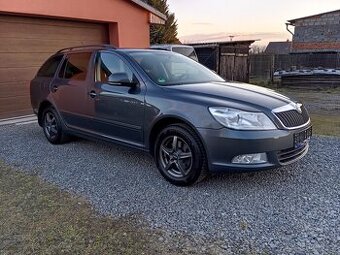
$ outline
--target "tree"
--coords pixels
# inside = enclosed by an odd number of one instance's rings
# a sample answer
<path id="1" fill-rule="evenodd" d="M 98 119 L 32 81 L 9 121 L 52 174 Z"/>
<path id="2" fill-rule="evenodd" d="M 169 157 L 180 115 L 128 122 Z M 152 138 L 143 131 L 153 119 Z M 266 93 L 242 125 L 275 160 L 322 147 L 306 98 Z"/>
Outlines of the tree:
<path id="1" fill-rule="evenodd" d="M 180 42 L 177 37 L 178 33 L 177 32 L 178 24 L 177 26 L 177 21 L 174 14 L 170 12 L 169 7 L 167 3 L 167 0 L 147 0 L 147 3 L 162 13 L 166 15 L 166 20 L 164 25 L 154 24 L 153 23 L 150 27 L 150 40 L 151 44 L 169 44 L 180 43 Z"/>

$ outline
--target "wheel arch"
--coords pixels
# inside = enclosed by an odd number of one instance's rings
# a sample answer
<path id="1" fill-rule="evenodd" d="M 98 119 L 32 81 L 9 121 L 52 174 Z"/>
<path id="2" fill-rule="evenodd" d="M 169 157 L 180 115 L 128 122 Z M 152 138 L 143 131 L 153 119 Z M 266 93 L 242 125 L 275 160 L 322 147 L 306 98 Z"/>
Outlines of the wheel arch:
<path id="1" fill-rule="evenodd" d="M 148 147 L 151 154 L 152 155 L 154 155 L 154 149 L 156 140 L 158 135 L 161 130 L 170 125 L 175 124 L 181 124 L 186 126 L 197 135 L 203 147 L 205 156 L 207 156 L 205 143 L 204 142 L 202 137 L 193 124 L 186 120 L 180 117 L 176 116 L 168 115 L 169 116 L 164 116 L 156 121 L 153 125 L 150 132 L 149 131 L 148 140 Z"/>
<path id="2" fill-rule="evenodd" d="M 53 106 L 52 103 L 46 100 L 44 101 L 39 105 L 38 116 L 38 123 L 41 127 L 42 125 L 42 117 L 43 117 L 42 115 L 44 110 L 49 107 L 52 106 Z"/>

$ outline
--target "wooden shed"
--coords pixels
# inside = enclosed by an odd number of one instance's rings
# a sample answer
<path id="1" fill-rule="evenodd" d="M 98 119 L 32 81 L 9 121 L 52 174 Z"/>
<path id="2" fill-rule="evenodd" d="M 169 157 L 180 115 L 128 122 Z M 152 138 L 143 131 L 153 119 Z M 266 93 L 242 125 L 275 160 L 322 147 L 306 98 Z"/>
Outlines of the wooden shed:
<path id="1" fill-rule="evenodd" d="M 202 64 L 218 73 L 219 75 L 228 80 L 238 81 L 245 82 L 249 82 L 249 55 L 250 45 L 256 41 L 253 40 L 249 40 L 245 41 L 233 41 L 221 42 L 199 43 L 189 44 L 195 48 L 199 61 Z"/>

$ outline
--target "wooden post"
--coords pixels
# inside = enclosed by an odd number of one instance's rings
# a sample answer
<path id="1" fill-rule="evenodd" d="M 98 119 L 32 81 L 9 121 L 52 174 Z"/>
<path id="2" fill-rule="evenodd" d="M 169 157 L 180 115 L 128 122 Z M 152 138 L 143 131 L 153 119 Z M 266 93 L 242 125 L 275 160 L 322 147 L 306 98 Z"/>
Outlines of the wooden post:
<path id="1" fill-rule="evenodd" d="M 219 75 L 220 73 L 220 58 L 221 56 L 220 51 L 221 53 L 220 49 L 220 45 L 219 45 L 217 46 L 216 47 L 215 53 L 216 55 L 216 71 Z"/>
<path id="2" fill-rule="evenodd" d="M 271 60 L 270 75 L 270 79 L 271 83 L 274 83 L 274 75 L 275 69 L 274 71 L 275 67 L 275 55 L 273 55 L 271 56 Z"/>

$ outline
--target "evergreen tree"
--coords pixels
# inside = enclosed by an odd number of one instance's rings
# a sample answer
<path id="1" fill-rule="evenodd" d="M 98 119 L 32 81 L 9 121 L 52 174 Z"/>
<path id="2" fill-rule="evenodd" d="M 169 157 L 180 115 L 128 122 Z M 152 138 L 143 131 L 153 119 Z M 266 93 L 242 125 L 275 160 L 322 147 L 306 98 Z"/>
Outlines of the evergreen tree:
<path id="1" fill-rule="evenodd" d="M 169 44 L 180 43 L 180 42 L 177 37 L 178 33 L 177 32 L 178 24 L 177 26 L 177 21 L 174 14 L 170 12 L 169 7 L 167 3 L 167 0 L 147 0 L 147 3 L 162 13 L 166 15 L 166 20 L 164 25 L 152 24 L 151 23 L 150 32 L 150 43 L 153 44 Z"/>

